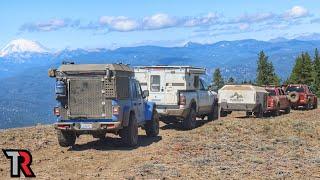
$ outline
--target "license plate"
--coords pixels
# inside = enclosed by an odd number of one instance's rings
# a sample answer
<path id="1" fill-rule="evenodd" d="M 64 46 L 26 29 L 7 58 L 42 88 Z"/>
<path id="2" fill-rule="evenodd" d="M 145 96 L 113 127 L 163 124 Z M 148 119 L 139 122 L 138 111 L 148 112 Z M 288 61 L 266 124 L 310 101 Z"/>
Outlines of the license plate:
<path id="1" fill-rule="evenodd" d="M 81 124 L 80 128 L 83 129 L 92 129 L 92 124 Z"/>

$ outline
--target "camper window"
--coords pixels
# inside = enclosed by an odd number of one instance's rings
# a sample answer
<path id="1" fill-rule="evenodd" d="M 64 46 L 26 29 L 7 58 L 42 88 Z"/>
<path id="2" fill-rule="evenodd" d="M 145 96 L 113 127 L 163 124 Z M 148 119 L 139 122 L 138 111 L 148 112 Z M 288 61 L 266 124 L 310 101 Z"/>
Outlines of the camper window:
<path id="1" fill-rule="evenodd" d="M 150 90 L 153 92 L 160 92 L 160 75 L 151 75 L 151 79 L 150 82 L 151 80 L 150 86 Z"/>
<path id="2" fill-rule="evenodd" d="M 197 88 L 195 89 L 199 88 L 199 76 L 194 76 L 194 88 Z"/>

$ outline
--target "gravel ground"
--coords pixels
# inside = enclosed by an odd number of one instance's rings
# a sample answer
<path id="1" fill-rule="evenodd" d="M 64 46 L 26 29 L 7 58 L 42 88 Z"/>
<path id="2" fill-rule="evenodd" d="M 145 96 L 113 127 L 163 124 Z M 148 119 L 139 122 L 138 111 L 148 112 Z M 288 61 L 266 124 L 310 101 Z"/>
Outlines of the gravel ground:
<path id="1" fill-rule="evenodd" d="M 117 136 L 110 135 L 104 140 L 95 139 L 91 136 L 81 136 L 77 141 L 75 146 L 71 148 L 62 148 L 58 146 L 55 132 L 52 126 L 39 125 L 34 127 L 11 129 L 0 131 L 0 148 L 20 148 L 29 149 L 33 156 L 32 168 L 38 179 L 161 179 L 297 179 L 320 179 L 320 109 L 309 111 L 294 111 L 290 114 L 260 119 L 244 117 L 244 113 L 233 113 L 229 116 L 212 122 L 208 122 L 204 120 L 198 120 L 198 127 L 190 131 L 182 131 L 177 124 L 161 125 L 160 136 L 153 138 L 146 137 L 144 131 L 139 131 L 139 146 L 135 148 L 129 148 L 121 147 L 120 140 Z M 8 179 L 10 162 L 1 152 L 0 159 L 0 179 Z"/>

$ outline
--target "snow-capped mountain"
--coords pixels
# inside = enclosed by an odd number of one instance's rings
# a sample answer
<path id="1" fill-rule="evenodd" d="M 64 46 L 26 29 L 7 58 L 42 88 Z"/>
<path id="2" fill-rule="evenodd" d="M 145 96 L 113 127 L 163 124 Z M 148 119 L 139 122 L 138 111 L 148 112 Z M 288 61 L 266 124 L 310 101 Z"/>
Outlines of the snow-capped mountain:
<path id="1" fill-rule="evenodd" d="M 0 57 L 8 56 L 9 55 L 19 53 L 46 53 L 50 50 L 39 43 L 38 42 L 24 39 L 15 39 L 17 40 L 13 40 L 0 50 Z"/>

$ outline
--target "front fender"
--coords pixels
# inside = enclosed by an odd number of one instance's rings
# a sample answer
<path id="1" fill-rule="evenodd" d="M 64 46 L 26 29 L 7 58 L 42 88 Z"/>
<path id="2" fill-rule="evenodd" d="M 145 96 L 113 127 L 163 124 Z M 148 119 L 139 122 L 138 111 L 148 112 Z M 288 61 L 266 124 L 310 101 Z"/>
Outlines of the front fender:
<path id="1" fill-rule="evenodd" d="M 145 105 L 145 114 L 144 112 L 145 119 L 146 121 L 151 120 L 153 115 L 153 111 L 156 105 L 154 102 L 146 102 Z"/>

